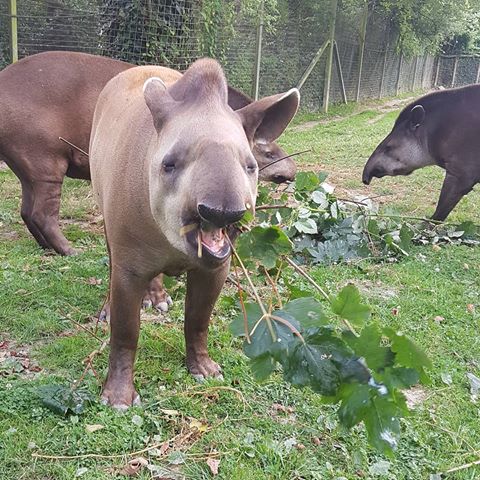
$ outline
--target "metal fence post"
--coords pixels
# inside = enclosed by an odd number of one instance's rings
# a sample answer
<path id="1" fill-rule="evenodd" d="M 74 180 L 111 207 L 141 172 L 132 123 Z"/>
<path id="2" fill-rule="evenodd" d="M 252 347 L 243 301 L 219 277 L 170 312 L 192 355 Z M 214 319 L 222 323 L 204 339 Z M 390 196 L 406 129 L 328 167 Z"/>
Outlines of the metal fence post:
<path id="1" fill-rule="evenodd" d="M 437 58 L 437 62 L 435 75 L 434 80 L 434 85 L 432 86 L 436 87 L 438 83 L 439 74 L 441 59 L 443 57 L 439 56 Z"/>
<path id="2" fill-rule="evenodd" d="M 329 48 L 326 65 L 323 98 L 323 105 L 322 109 L 326 114 L 328 111 L 329 99 L 330 93 L 330 89 L 332 70 L 334 48 L 335 30 L 336 19 L 337 9 L 338 0 L 331 0 L 331 20 L 329 36 Z"/>
<path id="3" fill-rule="evenodd" d="M 453 71 L 452 76 L 451 85 L 452 89 L 455 85 L 456 75 L 458 63 L 458 56 L 455 56 Z"/>
<path id="4" fill-rule="evenodd" d="M 401 73 L 403 61 L 403 52 L 400 56 L 399 62 L 399 66 L 397 74 L 396 85 L 395 92 L 396 90 L 396 96 L 398 96 L 400 89 L 400 83 Z"/>
<path id="5" fill-rule="evenodd" d="M 387 60 L 387 56 L 389 45 L 388 38 L 387 41 L 385 45 L 382 67 L 382 72 L 380 81 L 379 92 L 379 98 L 382 98 L 384 85 L 386 66 Z"/>
<path id="6" fill-rule="evenodd" d="M 416 56 L 415 59 L 413 76 L 411 86 L 411 91 L 414 91 L 415 89 L 415 82 L 417 73 L 418 65 L 418 56 Z"/>
<path id="7" fill-rule="evenodd" d="M 360 97 L 361 78 L 362 74 L 363 67 L 364 53 L 365 48 L 366 32 L 368 20 L 368 3 L 366 3 L 364 7 L 361 24 L 360 31 L 360 52 L 358 73 L 358 77 L 357 81 L 356 90 L 355 101 L 358 102 Z"/>
<path id="8" fill-rule="evenodd" d="M 10 45 L 11 63 L 18 61 L 18 41 L 17 4 L 16 0 L 10 0 L 9 8 L 10 22 Z"/>
<path id="9" fill-rule="evenodd" d="M 476 78 L 475 83 L 477 83 L 478 84 L 480 80 L 480 58 L 479 61 L 477 68 Z"/>
<path id="10" fill-rule="evenodd" d="M 260 4 L 259 20 L 257 28 L 256 39 L 255 62 L 254 71 L 254 75 L 252 93 L 252 97 L 256 100 L 258 100 L 259 94 L 260 72 L 261 63 L 262 45 L 263 34 L 264 20 L 264 1 L 262 0 Z"/>

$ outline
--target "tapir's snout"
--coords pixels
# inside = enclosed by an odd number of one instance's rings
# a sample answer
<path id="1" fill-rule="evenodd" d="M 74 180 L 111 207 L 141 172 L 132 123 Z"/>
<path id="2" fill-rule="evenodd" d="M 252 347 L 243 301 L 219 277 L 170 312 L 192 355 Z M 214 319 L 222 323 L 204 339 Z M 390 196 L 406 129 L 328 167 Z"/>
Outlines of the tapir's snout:
<path id="1" fill-rule="evenodd" d="M 197 207 L 198 212 L 201 218 L 214 225 L 219 228 L 223 228 L 224 227 L 232 224 L 238 221 L 242 218 L 246 211 L 246 209 L 234 210 L 221 209 L 214 207 L 208 205 L 203 203 L 199 203 Z"/>
<path id="2" fill-rule="evenodd" d="M 368 185 L 369 185 L 371 181 L 371 177 L 369 173 L 364 170 L 362 177 L 362 180 L 363 184 Z"/>

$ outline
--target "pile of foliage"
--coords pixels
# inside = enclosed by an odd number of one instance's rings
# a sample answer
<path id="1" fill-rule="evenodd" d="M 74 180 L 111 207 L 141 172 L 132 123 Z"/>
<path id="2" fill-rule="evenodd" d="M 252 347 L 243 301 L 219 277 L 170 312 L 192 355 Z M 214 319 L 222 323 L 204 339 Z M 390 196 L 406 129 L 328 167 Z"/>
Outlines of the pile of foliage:
<path id="1" fill-rule="evenodd" d="M 331 185 L 325 182 L 326 173 L 299 172 L 295 181 L 281 195 L 277 195 L 268 187 L 261 187 L 258 204 L 274 201 L 268 208 L 257 213 L 257 220 L 262 225 L 279 225 L 294 244 L 293 252 L 298 263 L 329 263 L 366 258 L 394 261 L 403 256 L 408 256 L 412 245 L 421 244 L 462 243 L 468 245 L 480 245 L 480 230 L 471 222 L 465 222 L 459 225 L 447 224 L 411 217 L 404 217 L 393 212 L 379 213 L 378 206 L 370 198 L 359 197 L 352 200 L 337 198 Z"/>

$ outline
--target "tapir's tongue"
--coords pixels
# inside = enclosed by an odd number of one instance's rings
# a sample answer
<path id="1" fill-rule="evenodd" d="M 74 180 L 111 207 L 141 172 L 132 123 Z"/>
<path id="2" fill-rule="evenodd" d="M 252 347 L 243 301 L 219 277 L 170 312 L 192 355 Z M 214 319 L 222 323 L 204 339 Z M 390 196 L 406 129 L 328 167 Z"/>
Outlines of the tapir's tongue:
<path id="1" fill-rule="evenodd" d="M 208 249 L 214 253 L 220 252 L 224 246 L 225 242 L 225 236 L 223 230 L 218 228 L 213 228 L 211 227 L 207 230 L 201 229 L 201 238 L 202 244 L 204 244 Z"/>

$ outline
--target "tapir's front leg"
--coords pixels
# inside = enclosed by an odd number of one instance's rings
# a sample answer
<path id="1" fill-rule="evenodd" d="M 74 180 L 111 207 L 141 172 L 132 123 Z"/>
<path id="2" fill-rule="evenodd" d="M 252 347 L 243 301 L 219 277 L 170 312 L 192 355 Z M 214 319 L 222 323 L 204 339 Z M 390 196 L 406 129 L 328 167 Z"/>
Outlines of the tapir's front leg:
<path id="1" fill-rule="evenodd" d="M 117 266 L 112 262 L 110 286 L 110 321 L 111 331 L 109 365 L 108 375 L 102 393 L 102 400 L 115 408 L 123 409 L 135 404 L 139 404 L 140 399 L 133 385 L 133 369 L 139 333 L 141 300 L 150 279 L 144 279 L 123 268 Z"/>
<path id="2" fill-rule="evenodd" d="M 449 214 L 461 199 L 465 195 L 470 192 L 475 184 L 475 179 L 464 176 L 456 176 L 447 172 L 445 177 L 437 207 L 432 219 L 442 221 L 446 219 Z"/>
<path id="3" fill-rule="evenodd" d="M 192 270 L 187 273 L 187 289 L 185 307 L 185 321 L 186 361 L 188 370 L 196 379 L 201 380 L 209 376 L 220 377 L 221 367 L 208 356 L 207 345 L 208 328 L 213 307 L 221 291 L 229 270 L 229 261 L 222 266 L 214 271 L 204 270 Z"/>

